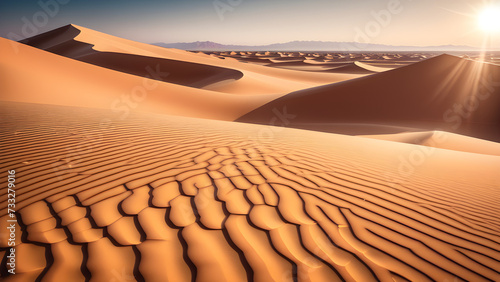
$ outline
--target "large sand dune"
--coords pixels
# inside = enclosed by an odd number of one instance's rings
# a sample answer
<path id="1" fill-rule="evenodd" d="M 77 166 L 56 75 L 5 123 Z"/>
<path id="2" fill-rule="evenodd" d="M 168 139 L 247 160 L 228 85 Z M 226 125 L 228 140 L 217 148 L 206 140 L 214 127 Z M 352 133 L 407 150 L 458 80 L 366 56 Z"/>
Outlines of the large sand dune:
<path id="1" fill-rule="evenodd" d="M 491 140 L 500 141 L 500 66 L 477 62 L 448 55 L 443 55 L 394 70 L 344 82 L 294 92 L 271 102 L 238 119 L 238 121 L 266 124 L 275 116 L 273 109 L 286 109 L 288 114 L 294 117 L 284 126 L 318 129 L 325 131 L 335 132 L 334 123 L 365 123 L 414 127 L 433 130 L 438 129 L 457 132 Z"/>
<path id="2" fill-rule="evenodd" d="M 157 69 L 155 65 L 151 65 L 149 78 L 124 73 L 73 60 L 5 39 L 0 38 L 0 51 L 2 58 L 0 65 L 3 71 L 2 75 L 4 79 L 0 85 L 1 98 L 5 101 L 26 102 L 74 106 L 79 106 L 110 109 L 120 115 L 126 116 L 130 111 L 138 111 L 151 112 L 225 120 L 232 120 L 245 113 L 280 96 L 278 95 L 235 95 L 193 88 L 177 84 L 164 82 L 159 79 L 168 78 L 170 74 L 161 69 Z M 186 81 L 190 79 L 188 74 L 184 73 L 187 77 L 173 76 Z M 159 78 L 155 81 L 153 77 Z"/>
<path id="3" fill-rule="evenodd" d="M 407 55 L 380 56 L 380 54 L 366 54 L 360 53 L 356 54 L 326 53 L 306 53 L 284 52 L 267 52 L 263 54 L 256 52 L 205 52 L 210 55 L 221 58 L 232 58 L 242 62 L 251 63 L 275 68 L 316 72 L 323 72 L 353 74 L 369 74 L 375 72 L 381 72 L 397 68 L 423 60 L 427 56 L 421 56 L 415 55 L 411 57 Z M 434 56 L 430 53 L 428 56 Z"/>
<path id="4" fill-rule="evenodd" d="M 259 138 L 261 132 L 274 129 L 270 127 L 155 115 L 135 115 L 120 121 L 110 111 L 45 105 L 6 103 L 1 106 L 2 166 L 1 178 L 6 178 L 6 169 L 16 169 L 17 205 L 22 230 L 18 228 L 18 267 L 16 275 L 7 277 L 4 281 L 117 281 L 344 281 L 500 281 L 500 213 L 498 209 L 500 180 L 498 173 L 500 158 L 493 156 L 438 149 L 421 164 L 402 169 L 400 160 L 420 151 L 422 146 L 292 129 L 283 129 L 269 138 Z M 2 189 L 2 235 L 6 230 L 6 189 Z M 2 236 L 2 254 L 5 255 L 6 237 Z"/>
<path id="5" fill-rule="evenodd" d="M 132 110 L 224 120 L 233 120 L 246 113 L 289 92 L 334 82 L 360 77 L 361 75 L 313 73 L 277 69 L 246 64 L 236 61 L 223 60 L 206 55 L 159 47 L 123 39 L 73 25 L 69 25 L 22 41 L 37 48 L 0 38 L 1 65 L 5 81 L 0 86 L 2 100 L 24 102 L 106 108 L 125 114 Z"/>
<path id="6" fill-rule="evenodd" d="M 17 43 L 0 37 L 0 111 L 1 179 L 7 179 L 8 170 L 16 170 L 16 275 L 8 275 L 6 265 L 8 250 L 8 188 L 3 180 L 0 192 L 0 277 L 1 281 L 230 281 L 500 281 L 500 144 L 483 139 L 500 141 L 499 67 L 445 55 L 425 60 L 427 54 L 357 54 L 290 52 L 227 52 L 195 53 L 134 42 L 73 25 L 67 26 Z M 338 132 L 361 136 L 349 136 L 317 131 Z"/>
<path id="7" fill-rule="evenodd" d="M 163 71 L 168 71 L 175 77 L 177 71 L 182 72 L 177 76 L 185 76 L 187 72 L 195 75 L 204 69 L 213 69 L 204 72 L 205 76 L 212 73 L 214 68 L 220 68 L 220 72 L 224 71 L 227 75 L 215 76 L 221 80 L 230 80 L 225 85 L 210 89 L 225 93 L 242 94 L 285 94 L 289 92 L 319 85 L 347 80 L 362 76 L 358 74 L 334 74 L 306 73 L 297 71 L 268 68 L 251 64 L 242 63 L 235 60 L 222 60 L 203 54 L 197 54 L 180 50 L 163 48 L 116 37 L 75 25 L 67 25 L 56 30 L 26 39 L 21 42 L 35 47 L 64 56 L 101 66 L 129 73 L 145 75 L 144 69 L 145 65 L 154 68 L 161 65 Z M 136 56 L 143 56 L 148 60 L 117 61 L 116 57 L 124 57 L 125 54 Z M 207 86 L 206 83 L 194 86 Z"/>
<path id="8" fill-rule="evenodd" d="M 500 156 L 500 143 L 493 142 L 446 132 L 436 131 L 429 132 L 409 132 L 394 134 L 372 135 L 365 135 L 362 137 L 412 144 L 444 149 L 467 152 Z"/>
<path id="9" fill-rule="evenodd" d="M 82 32 L 72 25 L 68 25 L 55 30 L 32 37 L 21 41 L 22 43 L 42 49 L 46 51 L 95 65 L 118 71 L 159 80 L 171 83 L 200 88 L 225 80 L 235 80 L 239 79 L 244 75 L 240 71 L 208 65 L 169 59 L 114 52 L 99 52 L 92 49 L 93 45 L 88 43 L 80 42 L 73 39 Z M 169 74 L 161 77 L 152 77 L 151 71 L 159 69 L 164 73 Z"/>

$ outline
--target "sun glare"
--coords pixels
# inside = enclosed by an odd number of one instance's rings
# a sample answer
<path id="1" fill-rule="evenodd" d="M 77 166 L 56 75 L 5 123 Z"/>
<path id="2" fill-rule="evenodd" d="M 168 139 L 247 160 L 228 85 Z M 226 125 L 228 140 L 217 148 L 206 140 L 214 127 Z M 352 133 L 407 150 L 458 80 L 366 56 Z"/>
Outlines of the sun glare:
<path id="1" fill-rule="evenodd" d="M 490 7 L 485 9 L 479 14 L 478 20 L 480 29 L 487 32 L 496 32 L 500 33 L 500 7 Z"/>

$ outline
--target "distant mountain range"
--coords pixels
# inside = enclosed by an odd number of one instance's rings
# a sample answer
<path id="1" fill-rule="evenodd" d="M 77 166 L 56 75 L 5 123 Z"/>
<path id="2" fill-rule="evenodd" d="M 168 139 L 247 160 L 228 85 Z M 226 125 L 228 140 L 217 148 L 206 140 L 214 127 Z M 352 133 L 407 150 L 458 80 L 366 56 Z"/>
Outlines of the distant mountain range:
<path id="1" fill-rule="evenodd" d="M 290 42 L 256 46 L 236 45 L 226 45 L 208 41 L 198 42 L 184 43 L 156 43 L 152 44 L 155 45 L 167 48 L 173 48 L 194 51 L 346 51 L 350 52 L 363 51 L 395 51 L 399 52 L 408 51 L 477 51 L 480 49 L 470 46 L 448 45 L 419 47 L 417 46 L 398 46 L 378 44 L 347 42 L 304 41 L 294 41 Z"/>

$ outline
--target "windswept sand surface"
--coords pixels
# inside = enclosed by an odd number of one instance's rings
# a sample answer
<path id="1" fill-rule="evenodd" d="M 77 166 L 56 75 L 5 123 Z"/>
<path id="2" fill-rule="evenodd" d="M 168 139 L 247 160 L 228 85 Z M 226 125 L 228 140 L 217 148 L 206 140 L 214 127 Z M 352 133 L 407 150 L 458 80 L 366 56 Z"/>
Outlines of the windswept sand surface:
<path id="1" fill-rule="evenodd" d="M 283 129 L 267 138 L 258 137 L 272 127 L 155 115 L 134 115 L 124 120 L 117 119 L 110 111 L 32 104 L 5 103 L 1 105 L 2 165 L 1 177 L 6 178 L 6 169 L 16 169 L 17 205 L 22 230 L 18 230 L 18 274 L 7 277 L 4 281 L 104 281 L 298 281 L 475 281 L 500 280 L 500 194 L 499 157 L 438 149 L 424 163 L 409 169 L 401 169 L 400 159 L 422 150 L 422 146 L 292 129 Z M 2 195 L 2 226 L 6 221 L 6 198 Z M 1 247 L 7 247 L 2 235 Z"/>
<path id="2" fill-rule="evenodd" d="M 112 69 L 129 73 L 145 75 L 144 70 L 144 60 L 150 60 L 149 65 L 160 66 L 163 72 L 173 71 L 173 75 L 184 72 L 200 76 L 200 70 L 219 68 L 219 72 L 226 73 L 208 81 L 214 83 L 219 80 L 227 83 L 209 86 L 211 84 L 191 85 L 197 87 L 203 87 L 213 91 L 234 94 L 249 94 L 253 95 L 272 94 L 284 95 L 290 92 L 329 83 L 343 81 L 362 76 L 364 74 L 324 73 L 311 73 L 289 70 L 276 69 L 250 64 L 241 63 L 236 60 L 221 60 L 205 54 L 196 54 L 185 51 L 165 48 L 123 39 L 75 25 L 68 25 L 58 29 L 23 41 L 27 44 L 60 55 Z M 138 60 L 121 60 L 116 57 L 126 57 L 131 54 Z M 205 76 L 211 76 L 214 72 L 204 72 Z M 163 81 L 169 82 L 168 78 Z M 242 76 L 235 73 L 242 73 Z M 143 57 L 141 61 L 138 57 Z"/>
<path id="3" fill-rule="evenodd" d="M 277 69 L 215 58 L 207 55 L 172 49 L 168 49 L 123 39 L 73 25 L 69 25 L 23 41 L 38 48 L 0 38 L 0 51 L 2 58 L 0 65 L 4 79 L 0 89 L 4 101 L 37 103 L 112 109 L 123 113 L 130 110 L 223 120 L 233 120 L 266 103 L 294 91 L 364 76 L 365 74 L 346 74 L 314 73 Z"/>
<path id="4" fill-rule="evenodd" d="M 430 132 L 410 132 L 394 134 L 372 135 L 366 135 L 361 137 L 383 140 L 413 144 L 437 148 L 459 151 L 500 156 L 500 143 L 493 142 L 461 135 L 437 131 L 432 131 Z"/>
<path id="5" fill-rule="evenodd" d="M 387 125 L 434 130 L 444 130 L 495 141 L 500 141 L 500 66 L 464 59 L 449 55 L 442 55 L 404 67 L 344 82 L 298 91 L 277 99 L 241 117 L 236 121 L 265 124 L 275 116 L 275 109 L 286 110 L 288 120 L 281 125 L 289 127 L 335 132 L 335 123 Z"/>
<path id="6" fill-rule="evenodd" d="M 233 58 L 243 62 L 284 69 L 318 72 L 354 74 L 367 74 L 386 71 L 414 63 L 435 56 L 432 54 L 392 54 L 370 53 L 338 53 L 318 52 L 314 53 L 296 52 L 205 52 L 205 53 L 218 58 Z"/>
<path id="7" fill-rule="evenodd" d="M 132 110 L 186 116 L 226 120 L 233 120 L 245 113 L 280 96 L 270 94 L 252 95 L 236 95 L 205 90 L 160 81 L 116 71 L 73 60 L 5 39 L 0 38 L 0 52 L 2 56 L 0 67 L 6 71 L 2 73 L 4 80 L 0 85 L 1 98 L 5 101 L 38 103 L 110 109 L 121 115 L 125 115 Z M 169 75 L 161 70 L 157 73 L 154 65 L 150 65 L 154 70 L 151 74 L 164 77 Z"/>
<path id="8" fill-rule="evenodd" d="M 500 113 L 500 66 L 448 55 L 418 54 L 357 54 L 290 52 L 187 52 L 134 42 L 74 25 L 70 25 L 18 42 L 0 38 L 0 95 L 1 179 L 7 179 L 8 170 L 16 171 L 16 275 L 7 275 L 8 234 L 8 189 L 3 180 L 0 192 L 0 276 L 2 281 L 197 281 L 202 282 L 239 281 L 500 281 L 500 142 Z"/>

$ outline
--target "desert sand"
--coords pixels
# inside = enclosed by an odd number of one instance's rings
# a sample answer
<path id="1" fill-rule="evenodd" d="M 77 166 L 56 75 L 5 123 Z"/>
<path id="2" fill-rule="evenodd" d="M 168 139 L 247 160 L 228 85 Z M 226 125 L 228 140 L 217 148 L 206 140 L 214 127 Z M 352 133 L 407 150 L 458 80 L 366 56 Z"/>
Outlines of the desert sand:
<path id="1" fill-rule="evenodd" d="M 181 71 L 178 66 L 174 65 L 170 67 L 167 66 L 180 61 L 188 71 L 202 67 L 207 68 L 219 67 L 243 73 L 243 77 L 233 76 L 226 79 L 229 83 L 210 89 L 219 92 L 237 94 L 285 94 L 291 91 L 315 86 L 327 83 L 337 82 L 352 79 L 361 75 L 349 74 L 334 74 L 308 73 L 269 68 L 251 64 L 242 64 L 236 60 L 223 60 L 204 54 L 198 54 L 172 49 L 168 49 L 115 37 L 82 27 L 74 25 L 69 25 L 56 30 L 52 34 L 39 36 L 25 41 L 29 45 L 71 58 L 90 62 L 96 65 L 103 65 L 108 68 L 114 69 L 119 68 L 138 69 L 141 73 L 145 70 L 133 62 L 121 62 L 127 66 L 113 66 L 115 60 L 111 56 L 127 54 L 145 57 L 150 60 L 155 59 L 162 67 L 167 67 L 166 71 L 170 70 Z"/>
<path id="2" fill-rule="evenodd" d="M 1 179 L 7 179 L 9 170 L 15 170 L 17 223 L 16 236 L 16 275 L 7 274 L 8 233 L 7 188 L 3 181 L 0 193 L 0 273 L 2 281 L 405 281 L 500 281 L 500 155 L 498 66 L 448 55 L 355 54 L 291 52 L 191 52 L 157 47 L 112 36 L 74 25 L 69 25 L 18 43 L 0 38 L 0 65 L 5 82 L 0 84 Z M 458 122 L 453 109 L 474 97 L 488 96 Z M 153 76 L 147 67 L 159 69 L 169 75 Z M 442 119 L 450 108 L 452 122 Z"/>
<path id="3" fill-rule="evenodd" d="M 295 92 L 275 100 L 241 117 L 237 121 L 266 124 L 274 115 L 273 110 L 286 108 L 288 113 L 295 116 L 285 126 L 319 130 L 327 132 L 337 132 L 335 123 L 386 125 L 425 129 L 439 129 L 500 142 L 500 113 L 498 109 L 500 102 L 500 66 L 456 57 L 445 54 L 404 67 L 344 82 L 307 89 Z M 357 134 L 368 134 L 361 130 Z"/>
<path id="4" fill-rule="evenodd" d="M 271 67 L 304 71 L 325 72 L 341 73 L 350 74 L 365 74 L 385 71 L 397 68 L 417 62 L 433 56 L 433 54 L 419 54 L 405 55 L 393 54 L 383 55 L 375 53 L 342 54 L 338 53 L 312 53 L 290 52 L 268 52 L 262 53 L 258 52 L 238 53 L 216 52 L 204 52 L 207 54 L 220 58 L 233 58 L 243 62 L 251 63 Z"/>
<path id="5" fill-rule="evenodd" d="M 110 111 L 45 105 L 5 103 L 2 110 L 3 132 L 7 138 L 2 151 L 3 169 L 16 169 L 18 202 L 23 242 L 19 241 L 19 273 L 12 277 L 11 281 L 25 281 L 42 275 L 45 281 L 79 280 L 104 281 L 126 277 L 149 281 L 189 281 L 194 277 L 199 281 L 245 281 L 250 278 L 259 281 L 333 281 L 408 280 L 412 281 L 451 280 L 456 276 L 468 281 L 499 280 L 500 238 L 498 200 L 500 158 L 495 156 L 436 149 L 423 166 L 415 166 L 411 177 L 403 177 L 398 170 L 397 159 L 421 148 L 417 145 L 285 128 L 271 138 L 259 139 L 259 132 L 270 127 L 156 115 L 134 115 L 124 121 L 113 121 L 106 129 L 99 125 L 103 119 L 114 120 Z M 475 164 L 464 168 L 462 161 Z"/>

